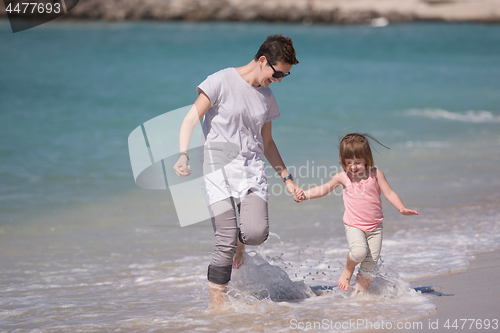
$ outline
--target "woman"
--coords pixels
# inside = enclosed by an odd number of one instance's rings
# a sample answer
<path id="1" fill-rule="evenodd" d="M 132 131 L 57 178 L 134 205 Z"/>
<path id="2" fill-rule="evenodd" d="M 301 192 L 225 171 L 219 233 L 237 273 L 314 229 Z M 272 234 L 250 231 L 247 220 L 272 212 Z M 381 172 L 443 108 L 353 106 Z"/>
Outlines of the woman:
<path id="1" fill-rule="evenodd" d="M 224 69 L 208 77 L 197 89 L 199 96 L 185 118 L 181 126 L 179 139 L 180 155 L 174 169 L 179 177 L 188 176 L 191 172 L 188 166 L 189 157 L 188 152 L 194 128 L 204 118 L 202 128 L 205 141 L 203 159 L 204 188 L 207 200 L 211 210 L 213 227 L 216 240 L 213 258 L 208 270 L 210 301 L 210 308 L 218 308 L 224 304 L 224 297 L 231 274 L 232 268 L 237 268 L 244 263 L 244 245 L 260 245 L 267 239 L 269 231 L 268 218 L 268 192 L 264 156 L 283 179 L 289 192 L 298 200 L 295 193 L 302 193 L 285 166 L 272 137 L 271 122 L 280 115 L 276 101 L 269 85 L 288 76 L 293 65 L 298 64 L 291 39 L 280 35 L 272 35 L 267 38 L 251 62 L 241 67 Z M 237 214 L 239 214 L 240 224 L 239 229 L 237 223 Z"/>

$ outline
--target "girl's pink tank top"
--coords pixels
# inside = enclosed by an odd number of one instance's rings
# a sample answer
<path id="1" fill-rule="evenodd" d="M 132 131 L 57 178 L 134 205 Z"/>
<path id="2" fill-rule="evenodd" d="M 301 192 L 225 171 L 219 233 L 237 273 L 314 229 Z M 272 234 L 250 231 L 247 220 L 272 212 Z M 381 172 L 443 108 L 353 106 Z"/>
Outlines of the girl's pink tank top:
<path id="1" fill-rule="evenodd" d="M 345 209 L 343 220 L 345 224 L 355 227 L 361 230 L 369 232 L 374 230 L 383 220 L 382 204 L 381 197 L 381 191 L 375 175 L 375 169 L 373 169 L 367 181 L 363 183 L 357 184 L 352 183 L 346 171 L 344 171 L 346 179 L 346 186 L 343 192 L 343 198 Z"/>

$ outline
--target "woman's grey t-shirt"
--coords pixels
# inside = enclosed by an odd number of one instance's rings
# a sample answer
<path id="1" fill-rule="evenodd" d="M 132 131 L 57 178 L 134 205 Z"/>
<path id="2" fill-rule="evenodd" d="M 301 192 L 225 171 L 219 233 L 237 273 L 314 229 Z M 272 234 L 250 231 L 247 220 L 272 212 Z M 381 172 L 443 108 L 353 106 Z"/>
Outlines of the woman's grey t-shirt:
<path id="1" fill-rule="evenodd" d="M 264 200 L 268 200 L 267 178 L 265 172 L 264 149 L 261 131 L 264 124 L 280 117 L 279 109 L 271 89 L 267 87 L 253 87 L 242 78 L 235 68 L 226 68 L 209 76 L 197 88 L 198 93 L 204 92 L 210 100 L 211 106 L 205 115 L 202 127 L 205 141 L 204 168 L 204 184 L 209 203 L 211 204 L 231 196 L 237 198 L 245 196 L 250 189 Z M 216 156 L 223 155 L 222 159 Z M 223 168 L 219 167 L 222 162 Z"/>

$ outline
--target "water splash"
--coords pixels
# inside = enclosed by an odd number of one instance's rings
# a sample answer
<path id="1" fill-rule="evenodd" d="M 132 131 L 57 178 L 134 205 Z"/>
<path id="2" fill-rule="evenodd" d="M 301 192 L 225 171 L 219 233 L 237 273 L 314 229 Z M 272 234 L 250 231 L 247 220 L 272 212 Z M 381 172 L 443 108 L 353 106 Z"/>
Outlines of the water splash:
<path id="1" fill-rule="evenodd" d="M 293 282 L 285 271 L 279 267 L 270 264 L 256 252 L 251 252 L 246 254 L 245 259 L 245 264 L 238 269 L 233 271 L 232 282 L 230 286 L 230 295 L 239 296 L 242 294 L 251 295 L 258 299 L 270 299 L 275 302 L 299 300 L 317 296 L 303 281 Z"/>
<path id="2" fill-rule="evenodd" d="M 384 266 L 384 262 L 382 258 L 380 258 L 377 264 L 377 274 L 369 288 L 369 294 L 375 297 L 392 298 L 392 299 L 399 298 L 414 297 L 419 295 L 419 292 L 413 289 L 410 284 L 402 279 L 398 273 L 390 268 Z"/>

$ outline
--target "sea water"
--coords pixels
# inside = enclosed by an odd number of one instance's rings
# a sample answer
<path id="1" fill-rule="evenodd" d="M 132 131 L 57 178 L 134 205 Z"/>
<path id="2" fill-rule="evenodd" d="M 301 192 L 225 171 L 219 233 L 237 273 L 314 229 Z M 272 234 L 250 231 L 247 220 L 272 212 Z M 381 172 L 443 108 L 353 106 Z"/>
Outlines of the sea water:
<path id="1" fill-rule="evenodd" d="M 242 23 L 96 23 L 60 21 L 12 34 L 7 21 L 1 21 L 0 32 L 0 332 L 290 332 L 308 328 L 327 331 L 351 331 L 419 318 L 435 311 L 433 301 L 411 288 L 410 279 L 466 269 L 475 253 L 499 249 L 500 93 L 500 26 L 494 25 L 460 24 L 402 24 L 383 27 Z M 181 228 L 169 190 L 145 190 L 135 186 L 127 146 L 128 134 L 147 120 L 194 102 L 197 84 L 219 69 L 248 64 L 267 35 L 276 33 L 292 36 L 299 61 L 289 77 L 271 85 L 282 114 L 273 124 L 273 137 L 288 167 L 301 187 L 323 184 L 338 171 L 338 137 L 350 131 L 369 132 L 391 150 L 375 145 L 374 160 L 408 207 L 418 210 L 421 216 L 403 217 L 384 199 L 384 242 L 376 277 L 367 295 L 359 296 L 336 287 L 348 251 L 342 224 L 343 205 L 340 191 L 319 199 L 296 204 L 272 170 L 268 168 L 271 235 L 266 243 L 247 248 L 246 264 L 233 273 L 226 310 L 220 315 L 207 311 L 208 297 L 206 274 L 214 243 L 212 227 L 208 221 Z"/>

